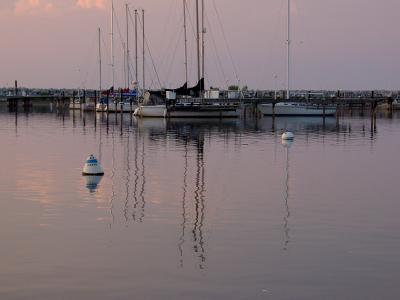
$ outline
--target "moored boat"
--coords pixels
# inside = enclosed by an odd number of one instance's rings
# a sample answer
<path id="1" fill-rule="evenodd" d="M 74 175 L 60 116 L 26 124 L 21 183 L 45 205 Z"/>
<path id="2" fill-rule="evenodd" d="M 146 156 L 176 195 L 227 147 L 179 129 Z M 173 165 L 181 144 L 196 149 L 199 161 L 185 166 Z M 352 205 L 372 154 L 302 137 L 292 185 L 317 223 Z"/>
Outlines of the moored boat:
<path id="1" fill-rule="evenodd" d="M 81 108 L 81 99 L 79 98 L 75 99 L 72 99 L 70 100 L 69 109 L 74 110 L 80 110 Z"/>
<path id="2" fill-rule="evenodd" d="M 270 115 L 281 116 L 330 116 L 335 115 L 336 111 L 336 107 L 332 106 L 313 105 L 304 103 L 294 102 L 280 102 L 275 104 L 275 109 L 272 104 L 263 104 L 259 105 L 259 109 L 262 114 L 266 116 L 272 116 Z"/>
<path id="3" fill-rule="evenodd" d="M 142 105 L 138 107 L 135 111 L 134 115 L 141 117 L 150 117 L 173 118 L 236 118 L 240 116 L 240 105 L 205 104 L 203 103 L 179 103 L 169 106 L 165 105 Z"/>

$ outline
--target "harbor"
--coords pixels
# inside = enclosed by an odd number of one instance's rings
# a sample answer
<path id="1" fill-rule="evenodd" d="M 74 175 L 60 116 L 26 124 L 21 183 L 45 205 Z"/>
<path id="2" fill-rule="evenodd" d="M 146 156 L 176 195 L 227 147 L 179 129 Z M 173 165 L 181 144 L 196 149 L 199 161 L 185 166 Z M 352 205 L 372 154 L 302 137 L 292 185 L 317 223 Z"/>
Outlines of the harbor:
<path id="1" fill-rule="evenodd" d="M 273 298 L 286 299 L 299 291 L 295 286 L 314 282 L 312 291 L 302 290 L 303 297 L 325 298 L 332 294 L 345 298 L 351 289 L 352 298 L 389 298 L 398 292 L 398 270 L 392 266 L 398 263 L 396 231 L 399 226 L 397 192 L 389 187 L 396 185 L 398 166 L 397 161 L 399 113 L 378 112 L 377 128 L 370 128 L 370 117 L 358 110 L 341 114 L 339 123 L 333 118 L 298 117 L 194 120 L 186 119 L 133 118 L 116 114 L 85 113 L 69 110 L 51 113 L 34 107 L 31 113 L 17 115 L 6 111 L 0 112 L 0 136 L 4 153 L 0 159 L 3 170 L 13 170 L 1 173 L 2 207 L 1 220 L 4 237 L 6 227 L 13 228 L 13 237 L 2 249 L 3 264 L 1 297 L 7 299 L 11 295 L 22 299 L 27 292 L 35 299 L 52 297 L 67 282 L 63 295 L 69 297 L 80 291 L 80 282 L 85 282 L 85 289 L 90 298 L 107 299 L 110 294 L 124 299 L 133 294 L 158 299 L 165 297 L 180 298 L 181 288 L 169 289 L 185 280 L 185 288 L 196 298 L 213 298 L 218 294 L 235 294 L 234 298 L 263 298 L 267 294 Z M 83 163 L 88 153 L 94 153 L 102 164 L 105 175 L 97 179 L 81 176 Z M 280 139 L 283 128 L 289 128 L 296 136 L 293 142 L 285 143 Z M 119 277 L 118 284 L 109 282 L 117 272 Z M 359 284 L 366 287 L 357 290 Z"/>
<path id="2" fill-rule="evenodd" d="M 331 0 L 319 1 L 278 0 L 263 1 L 201 0 L 69 0 L 7 0 L 0 3 L 0 34 L 6 38 L 0 47 L 0 240 L 0 300 L 11 300 L 119 300 L 138 299 L 161 300 L 318 300 L 322 299 L 397 300 L 400 294 L 399 218 L 400 206 L 398 199 L 400 132 L 400 39 L 395 39 L 400 1 Z"/>

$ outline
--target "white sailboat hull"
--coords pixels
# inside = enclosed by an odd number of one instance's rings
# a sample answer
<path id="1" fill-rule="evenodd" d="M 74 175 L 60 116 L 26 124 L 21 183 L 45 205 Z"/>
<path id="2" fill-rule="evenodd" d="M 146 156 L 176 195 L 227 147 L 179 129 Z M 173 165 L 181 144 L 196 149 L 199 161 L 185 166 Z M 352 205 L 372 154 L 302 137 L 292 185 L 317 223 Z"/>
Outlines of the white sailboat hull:
<path id="1" fill-rule="evenodd" d="M 263 104 L 259 105 L 259 109 L 262 114 L 268 116 L 272 115 L 281 116 L 314 116 L 333 115 L 337 112 L 335 107 L 325 107 L 325 113 L 322 106 L 309 105 L 298 103 L 277 103 L 275 106 L 275 111 L 272 104 Z"/>
<path id="2" fill-rule="evenodd" d="M 240 108 L 238 107 L 225 108 L 214 105 L 207 105 L 203 106 L 201 105 L 194 107 L 170 107 L 169 109 L 164 105 L 153 105 L 149 106 L 141 106 L 136 109 L 135 115 L 141 117 L 149 117 L 172 118 L 236 118 L 240 116 Z"/>
<path id="3" fill-rule="evenodd" d="M 166 117 L 166 115 L 167 109 L 165 105 L 150 105 L 148 106 L 140 106 L 134 111 L 134 115 L 140 117 L 153 117 L 162 118 Z"/>

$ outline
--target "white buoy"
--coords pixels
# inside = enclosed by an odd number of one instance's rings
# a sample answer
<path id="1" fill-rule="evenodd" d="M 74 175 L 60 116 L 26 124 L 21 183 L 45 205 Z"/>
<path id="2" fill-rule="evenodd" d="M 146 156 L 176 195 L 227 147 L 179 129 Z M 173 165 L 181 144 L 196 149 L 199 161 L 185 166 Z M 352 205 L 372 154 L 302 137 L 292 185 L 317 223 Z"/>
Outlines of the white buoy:
<path id="1" fill-rule="evenodd" d="M 103 176 L 104 174 L 104 172 L 98 161 L 96 157 L 92 154 L 87 159 L 84 166 L 82 174 L 85 176 Z"/>
<path id="2" fill-rule="evenodd" d="M 290 140 L 288 141 L 294 140 L 294 134 L 292 132 L 286 131 L 282 134 L 282 140 Z"/>

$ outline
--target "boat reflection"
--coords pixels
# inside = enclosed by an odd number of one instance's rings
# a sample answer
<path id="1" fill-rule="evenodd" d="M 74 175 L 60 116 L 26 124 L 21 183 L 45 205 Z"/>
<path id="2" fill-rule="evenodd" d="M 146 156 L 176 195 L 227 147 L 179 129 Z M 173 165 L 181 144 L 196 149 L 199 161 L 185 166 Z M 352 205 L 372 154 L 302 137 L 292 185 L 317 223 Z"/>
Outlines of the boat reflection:
<path id="1" fill-rule="evenodd" d="M 285 206 L 284 225 L 283 224 L 285 239 L 284 243 L 283 250 L 287 250 L 290 240 L 290 236 L 289 219 L 291 215 L 289 207 L 289 199 L 290 193 L 289 184 L 290 180 L 289 173 L 289 151 L 293 144 L 293 140 L 282 140 L 282 144 L 283 146 L 286 150 L 286 155 L 285 176 L 285 183 L 284 204 Z"/>
<path id="2" fill-rule="evenodd" d="M 206 188 L 205 165 L 205 135 L 212 130 L 216 129 L 220 130 L 221 122 L 211 123 L 201 120 L 177 120 L 165 122 L 164 120 L 152 119 L 145 119 L 143 124 L 140 119 L 140 124 L 142 131 L 146 131 L 149 136 L 149 140 L 153 142 L 159 142 L 165 139 L 170 139 L 182 146 L 183 152 L 183 178 L 181 190 L 182 191 L 180 232 L 177 245 L 180 258 L 179 259 L 179 265 L 184 268 L 185 246 L 185 242 L 187 242 L 187 231 L 190 227 L 190 239 L 192 242 L 190 247 L 195 255 L 199 269 L 204 269 L 206 260 L 206 238 L 204 232 L 206 220 Z M 227 131 L 230 126 L 235 126 L 236 123 L 229 122 L 224 124 Z M 143 170 L 144 163 L 142 163 L 142 168 Z"/>

